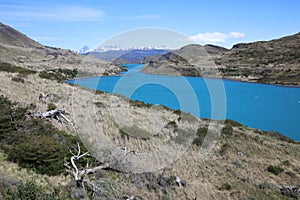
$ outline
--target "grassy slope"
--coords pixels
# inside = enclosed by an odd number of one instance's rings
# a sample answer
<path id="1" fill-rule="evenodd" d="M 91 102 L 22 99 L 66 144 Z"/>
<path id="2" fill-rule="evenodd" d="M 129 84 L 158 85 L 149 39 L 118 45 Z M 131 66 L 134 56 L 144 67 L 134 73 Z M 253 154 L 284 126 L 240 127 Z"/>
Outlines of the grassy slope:
<path id="1" fill-rule="evenodd" d="M 288 85 L 299 85 L 300 75 L 299 63 L 300 55 L 300 33 L 293 35 L 269 41 L 257 42 L 246 44 L 237 44 L 229 51 L 223 54 L 220 58 L 216 59 L 216 63 L 225 66 L 223 75 L 226 77 L 231 77 L 244 76 L 246 79 L 249 75 L 258 82 Z"/>
<path id="2" fill-rule="evenodd" d="M 128 195 L 134 195 L 138 194 L 146 199 L 157 199 L 169 197 L 169 199 L 192 199 L 196 197 L 200 199 L 231 199 L 248 198 L 252 197 L 258 199 L 288 199 L 288 197 L 281 195 L 277 185 L 296 185 L 300 182 L 299 171 L 300 145 L 288 143 L 271 137 L 256 130 L 243 127 L 235 127 L 232 134 L 223 135 L 212 152 L 207 157 L 202 157 L 199 151 L 199 147 L 192 146 L 175 162 L 166 170 L 154 173 L 156 178 L 142 178 L 139 182 L 139 187 L 133 180 L 134 174 L 125 174 L 112 171 L 104 172 L 105 180 L 113 180 L 123 192 Z M 24 103 L 35 102 L 39 106 L 44 107 L 36 100 L 36 95 L 40 92 L 50 92 L 61 95 L 68 91 L 72 93 L 72 87 L 53 81 L 40 79 L 37 75 L 31 75 L 25 78 L 25 83 L 11 82 L 11 74 L 5 73 L 1 73 L 1 78 L 4 84 L 1 89 L 2 93 L 8 96 Z M 8 162 L 2 156 L 1 163 L 2 165 L 1 172 L 11 176 L 22 177 L 33 177 L 26 170 L 22 170 L 22 175 L 19 175 L 16 165 Z M 170 186 L 160 186 L 158 179 L 160 173 L 165 177 L 178 176 L 187 182 L 186 187 Z M 139 141 L 133 138 L 125 138 L 120 135 L 118 138 L 120 144 L 125 144 L 131 147 L 138 145 Z M 267 171 L 269 165 L 281 166 L 285 171 L 277 176 Z M 106 99 L 108 94 L 103 94 L 96 98 L 106 105 Z M 53 177 L 54 184 L 61 182 L 66 183 L 68 179 Z M 156 144 L 155 138 L 146 141 L 147 145 L 152 146 Z M 24 87 L 32 91 L 30 98 L 26 92 L 22 93 Z M 144 109 L 142 105 L 138 105 L 135 112 L 139 113 L 138 109 Z M 38 181 L 48 180 L 49 179 L 37 176 Z M 62 103 L 68 107 L 72 106 L 63 101 Z M 285 160 L 289 161 L 290 165 L 285 165 Z M 260 185 L 264 186 L 266 189 L 260 189 Z M 242 153 L 242 156 L 238 155 L 238 151 Z M 16 93 L 9 93 L 9 91 L 15 91 Z M 99 108 L 104 113 L 104 108 Z M 145 144 L 144 140 L 139 144 Z M 152 108 L 148 106 L 145 110 Z M 47 83 L 47 88 L 43 87 Z M 89 94 L 88 90 L 85 94 Z"/>

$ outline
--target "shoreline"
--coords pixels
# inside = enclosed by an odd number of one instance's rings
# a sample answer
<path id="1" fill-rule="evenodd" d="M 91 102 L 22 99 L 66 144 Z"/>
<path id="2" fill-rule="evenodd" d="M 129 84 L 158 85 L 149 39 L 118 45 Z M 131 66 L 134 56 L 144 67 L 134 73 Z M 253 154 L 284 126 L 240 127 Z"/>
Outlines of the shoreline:
<path id="1" fill-rule="evenodd" d="M 226 78 L 220 77 L 211 77 L 195 76 L 186 76 L 178 75 L 162 74 L 158 74 L 142 72 L 142 71 L 140 72 L 146 74 L 150 75 L 165 76 L 175 76 L 190 77 L 195 78 L 212 79 L 223 80 L 235 82 L 248 83 L 256 84 L 267 85 L 281 87 L 296 88 L 300 88 L 300 85 L 285 85 L 281 84 L 267 83 L 251 81 L 242 80 L 238 79 L 230 78 L 224 77 Z"/>
<path id="2" fill-rule="evenodd" d="M 140 70 L 140 73 L 147 74 L 147 75 L 166 76 L 176 76 L 187 77 L 198 78 L 209 79 L 213 79 L 220 80 L 220 79 L 228 81 L 246 83 L 250 83 L 257 84 L 274 86 L 281 87 L 296 88 L 300 88 L 300 85 L 292 85 L 282 84 L 268 83 L 246 80 L 237 79 L 233 78 L 224 77 L 212 77 L 194 76 L 187 76 L 167 74 L 163 74 L 147 73 Z M 117 77 L 125 75 L 123 74 L 119 74 L 122 72 L 128 72 L 128 70 L 126 71 L 121 71 L 115 74 L 108 75 L 90 76 L 79 76 L 73 79 L 69 79 L 72 80 L 73 80 L 85 78 L 106 77 Z M 144 65 L 146 65 L 142 63 L 130 63 L 128 64 Z M 125 64 L 121 64 L 120 66 L 124 67 Z M 125 68 L 129 68 L 127 67 L 125 66 Z"/>

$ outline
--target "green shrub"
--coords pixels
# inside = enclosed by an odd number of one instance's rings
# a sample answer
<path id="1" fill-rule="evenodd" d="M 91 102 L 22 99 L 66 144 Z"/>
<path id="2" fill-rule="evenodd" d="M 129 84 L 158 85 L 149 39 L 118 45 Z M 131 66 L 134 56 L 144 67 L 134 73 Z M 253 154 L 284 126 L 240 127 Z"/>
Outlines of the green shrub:
<path id="1" fill-rule="evenodd" d="M 11 73 L 17 73 L 21 76 L 26 76 L 31 74 L 35 74 L 37 72 L 32 70 L 31 70 L 20 67 L 15 66 L 9 63 L 4 62 L 0 62 L 0 71 L 3 71 Z"/>
<path id="2" fill-rule="evenodd" d="M 105 107 L 104 103 L 100 102 L 94 102 L 95 105 L 100 108 L 104 108 Z"/>
<path id="3" fill-rule="evenodd" d="M 47 106 L 47 111 L 54 110 L 58 107 L 53 103 L 48 103 Z"/>
<path id="4" fill-rule="evenodd" d="M 290 166 L 292 164 L 288 161 L 290 160 L 286 160 L 282 161 L 282 164 L 286 166 Z"/>
<path id="5" fill-rule="evenodd" d="M 207 135 L 208 129 L 207 127 L 199 127 L 197 130 L 196 136 L 193 141 L 192 144 L 197 146 L 201 146 L 203 144 L 205 136 Z"/>
<path id="6" fill-rule="evenodd" d="M 284 171 L 284 169 L 278 166 L 269 165 L 267 168 L 267 171 L 276 175 L 278 175 Z"/>
<path id="7" fill-rule="evenodd" d="M 55 80 L 56 78 L 54 74 L 52 73 L 50 73 L 46 71 L 43 71 L 39 73 L 39 77 L 45 79 L 50 79 L 51 81 L 51 79 Z"/>
<path id="8" fill-rule="evenodd" d="M 130 100 L 129 99 L 130 105 L 138 107 L 147 107 L 148 108 L 152 106 L 152 104 L 146 103 L 142 101 L 136 100 Z"/>
<path id="9" fill-rule="evenodd" d="M 232 125 L 228 124 L 226 124 L 224 128 L 223 126 L 222 133 L 223 134 L 229 136 L 231 136 L 233 134 L 233 130 Z"/>
<path id="10" fill-rule="evenodd" d="M 229 119 L 227 119 L 223 122 L 227 125 L 230 125 L 234 127 L 239 127 L 244 126 L 242 124 L 236 121 Z"/>
<path id="11" fill-rule="evenodd" d="M 294 172 L 290 171 L 288 171 L 284 173 L 286 174 L 292 178 L 296 178 L 297 176 Z"/>
<path id="12" fill-rule="evenodd" d="M 23 78 L 19 77 L 12 77 L 12 79 L 11 80 L 15 82 L 24 83 L 25 83 L 25 80 Z"/>
<path id="13" fill-rule="evenodd" d="M 37 173 L 51 175 L 56 175 L 60 174 L 64 172 L 64 166 L 63 168 L 65 158 L 68 154 L 67 149 L 63 145 L 59 145 L 58 141 L 56 141 L 54 137 L 36 136 L 33 138 L 29 137 L 23 138 L 21 142 L 10 147 L 8 151 L 6 151 L 8 155 L 8 159 L 17 163 L 22 167 L 32 169 L 36 171 Z"/>
<path id="14" fill-rule="evenodd" d="M 222 190 L 230 190 L 231 189 L 231 185 L 227 183 L 223 183 L 219 189 Z"/>
<path id="15" fill-rule="evenodd" d="M 27 181 L 19 184 L 18 184 L 16 188 L 14 188 L 10 187 L 5 190 L 3 195 L 5 199 L 22 200 L 38 200 L 36 199 L 43 200 L 54 200 L 59 199 L 61 200 L 68 199 L 68 195 L 59 188 L 55 187 L 50 189 L 46 189 L 39 185 L 34 181 Z"/>
<path id="16" fill-rule="evenodd" d="M 86 151 L 79 139 L 55 128 L 52 124 L 41 119 L 27 119 L 25 116 L 27 109 L 16 106 L 6 98 L 4 96 L 0 96 L 0 148 L 7 155 L 8 159 L 16 163 L 21 167 L 29 168 L 41 174 L 56 175 L 61 174 L 64 170 L 64 159 L 67 158 L 69 159 L 71 155 L 69 151 L 69 147 L 75 145 L 79 142 L 82 147 L 82 151 Z M 83 158 L 82 162 L 87 162 Z M 83 163 L 79 165 L 85 164 Z"/>
<path id="17" fill-rule="evenodd" d="M 225 155 L 229 148 L 230 148 L 230 144 L 228 143 L 226 143 L 222 145 L 219 151 L 219 152 L 221 156 Z"/>
<path id="18" fill-rule="evenodd" d="M 267 182 L 264 182 L 258 185 L 259 189 L 264 190 L 268 190 L 272 188 L 272 184 Z"/>
<path id="19" fill-rule="evenodd" d="M 69 79 L 72 79 L 76 77 L 78 73 L 78 70 L 76 69 L 64 69 L 58 68 L 60 69 L 47 70 L 41 71 L 39 74 L 40 77 L 44 79 L 47 79 L 61 81 Z"/>

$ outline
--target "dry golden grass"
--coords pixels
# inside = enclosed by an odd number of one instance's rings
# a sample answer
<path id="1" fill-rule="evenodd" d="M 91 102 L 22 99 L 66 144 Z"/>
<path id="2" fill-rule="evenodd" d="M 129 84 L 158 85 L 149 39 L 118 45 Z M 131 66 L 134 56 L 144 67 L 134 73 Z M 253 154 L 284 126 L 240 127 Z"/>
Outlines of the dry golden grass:
<path id="1" fill-rule="evenodd" d="M 19 180 L 35 180 L 39 185 L 48 186 L 48 185 L 57 187 L 66 185 L 71 179 L 69 178 L 71 177 L 59 176 L 50 176 L 37 174 L 33 171 L 22 168 L 20 168 L 17 164 L 7 161 L 4 153 L 0 151 L 0 175 L 5 176 L 7 176 L 15 178 Z"/>
<path id="2" fill-rule="evenodd" d="M 59 83 L 53 81 L 41 79 L 36 75 L 31 75 L 24 79 L 26 83 L 14 82 L 10 79 L 16 75 L 1 72 L 0 77 L 2 82 L 1 89 L 2 94 L 25 105 L 32 103 L 37 105 L 36 110 L 43 111 L 47 109 L 47 104 L 41 103 L 38 99 L 39 93 L 54 94 L 61 100 L 60 105 L 65 107 L 72 114 L 68 117 L 75 122 L 75 126 L 70 126 L 54 123 L 54 125 L 73 134 L 80 133 L 86 144 L 94 145 L 98 143 L 94 148 L 88 148 L 101 160 L 107 158 L 100 151 L 99 143 L 106 144 L 114 144 L 116 155 L 127 157 L 122 152 L 121 147 L 126 147 L 131 150 L 135 150 L 139 153 L 149 153 L 147 155 L 160 156 L 152 153 L 156 148 L 163 152 L 172 152 L 161 156 L 159 162 L 162 166 L 156 166 L 144 157 L 139 167 L 143 166 L 147 169 L 160 168 L 155 173 L 161 173 L 165 176 L 175 175 L 186 181 L 187 185 L 183 187 L 167 188 L 165 193 L 160 189 L 148 190 L 146 184 L 141 188 L 136 187 L 130 180 L 131 174 L 117 173 L 112 177 L 127 195 L 139 195 L 146 199 L 160 199 L 164 196 L 170 199 L 239 199 L 243 198 L 268 199 L 289 199 L 285 196 L 281 195 L 277 185 L 297 185 L 300 181 L 300 145 L 277 140 L 269 136 L 256 133 L 253 129 L 242 127 L 234 127 L 232 135 L 222 135 L 218 140 L 216 145 L 208 155 L 201 153 L 199 147 L 191 146 L 182 149 L 179 145 L 170 145 L 169 140 L 179 134 L 171 127 L 163 126 L 173 120 L 181 128 L 192 131 L 203 125 L 203 121 L 186 120 L 178 121 L 179 114 L 171 110 L 153 106 L 128 106 L 129 102 L 124 98 L 114 95 L 103 93 L 96 95 L 94 91 Z M 6 161 L 2 152 L 0 158 L 0 174 L 10 175 L 22 179 L 34 178 L 42 184 L 50 183 L 54 185 L 67 183 L 70 179 L 63 177 L 50 177 L 38 175 L 23 169 L 19 169 L 17 165 Z M 148 139 L 139 139 L 132 137 L 122 137 L 120 130 L 122 126 L 132 123 L 154 135 Z M 277 165 L 283 168 L 284 172 L 276 176 L 266 170 L 269 165 Z M 270 188 L 260 189 L 260 184 L 268 183 Z M 226 184 L 230 185 L 229 190 L 223 189 Z M 101 102 L 101 106 L 97 106 L 94 102 Z M 211 122 L 216 127 L 220 126 L 215 122 Z M 174 158 L 172 153 L 176 152 Z"/>

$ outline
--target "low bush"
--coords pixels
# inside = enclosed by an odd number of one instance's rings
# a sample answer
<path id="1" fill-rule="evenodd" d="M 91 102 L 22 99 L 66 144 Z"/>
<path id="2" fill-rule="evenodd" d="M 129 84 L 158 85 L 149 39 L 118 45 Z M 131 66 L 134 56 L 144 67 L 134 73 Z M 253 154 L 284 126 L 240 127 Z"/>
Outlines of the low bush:
<path id="1" fill-rule="evenodd" d="M 229 136 L 231 136 L 233 134 L 233 130 L 232 125 L 228 124 L 225 124 L 225 125 L 222 130 L 222 134 Z"/>
<path id="2" fill-rule="evenodd" d="M 9 63 L 4 62 L 0 62 L 0 71 L 3 71 L 11 73 L 17 73 L 21 76 L 26 76 L 31 74 L 35 74 L 36 72 L 37 71 L 26 69 L 21 67 L 15 66 Z"/>
<path id="3" fill-rule="evenodd" d="M 294 172 L 290 171 L 288 171 L 284 173 L 286 174 L 290 177 L 292 178 L 296 178 L 297 176 Z"/>
<path id="4" fill-rule="evenodd" d="M 15 82 L 24 83 L 25 83 L 25 80 L 23 78 L 19 77 L 12 77 L 12 79 L 11 80 Z"/>
<path id="5" fill-rule="evenodd" d="M 48 103 L 47 106 L 47 111 L 54 110 L 58 107 L 53 103 Z"/>
<path id="6" fill-rule="evenodd" d="M 286 160 L 282 161 L 282 164 L 286 166 L 290 166 L 292 164 L 288 161 L 290 160 Z"/>
<path id="7" fill-rule="evenodd" d="M 269 165 L 267 168 L 267 171 L 276 175 L 278 175 L 284 171 L 284 169 L 278 166 Z"/>
<path id="8" fill-rule="evenodd" d="M 33 200 L 37 199 L 42 200 L 54 200 L 58 199 L 63 200 L 69 199 L 67 193 L 59 188 L 56 187 L 48 189 L 50 188 L 46 189 L 39 185 L 34 181 L 25 181 L 27 182 L 22 182 L 15 187 L 9 187 L 3 191 L 2 192 L 5 199 L 22 200 Z"/>
<path id="9" fill-rule="evenodd" d="M 231 145 L 228 143 L 226 143 L 222 145 L 219 151 L 219 154 L 222 156 L 224 156 L 227 152 Z"/>
<path id="10" fill-rule="evenodd" d="M 94 102 L 95 105 L 100 108 L 104 108 L 105 107 L 104 103 L 100 102 Z"/>
<path id="11" fill-rule="evenodd" d="M 75 145 L 79 142 L 82 147 L 82 151 L 86 151 L 79 139 L 55 128 L 52 124 L 41 119 L 30 119 L 26 118 L 27 108 L 18 107 L 3 96 L 0 96 L 0 148 L 7 155 L 7 159 L 16 163 L 21 167 L 31 169 L 41 174 L 54 175 L 60 174 L 64 172 L 64 167 L 63 163 L 65 158 L 69 159 L 71 155 L 69 148 Z M 81 160 L 85 163 L 86 160 Z M 79 165 L 83 165 L 83 162 Z"/>
<path id="12" fill-rule="evenodd" d="M 223 122 L 227 125 L 230 125 L 234 127 L 239 127 L 244 126 L 242 124 L 236 121 L 229 119 L 227 119 Z"/>
<path id="13" fill-rule="evenodd" d="M 230 190 L 231 189 L 231 185 L 227 183 L 223 183 L 219 189 L 222 190 Z"/>
<path id="14" fill-rule="evenodd" d="M 272 184 L 267 182 L 264 182 L 258 185 L 259 189 L 264 190 L 268 190 L 272 188 Z"/>
<path id="15" fill-rule="evenodd" d="M 152 104 L 146 103 L 142 101 L 136 100 L 129 100 L 130 104 L 130 105 L 138 107 L 144 107 L 148 108 L 152 106 Z"/>
<path id="16" fill-rule="evenodd" d="M 40 77 L 44 79 L 48 79 L 52 80 L 63 81 L 68 79 L 72 79 L 76 77 L 78 73 L 78 70 L 76 69 L 64 69 L 58 68 L 60 69 L 47 70 L 41 71 L 39 74 Z"/>
<path id="17" fill-rule="evenodd" d="M 193 141 L 192 144 L 197 146 L 201 146 L 203 144 L 205 136 L 207 135 L 208 129 L 207 127 L 199 127 L 197 130 L 196 136 Z"/>

